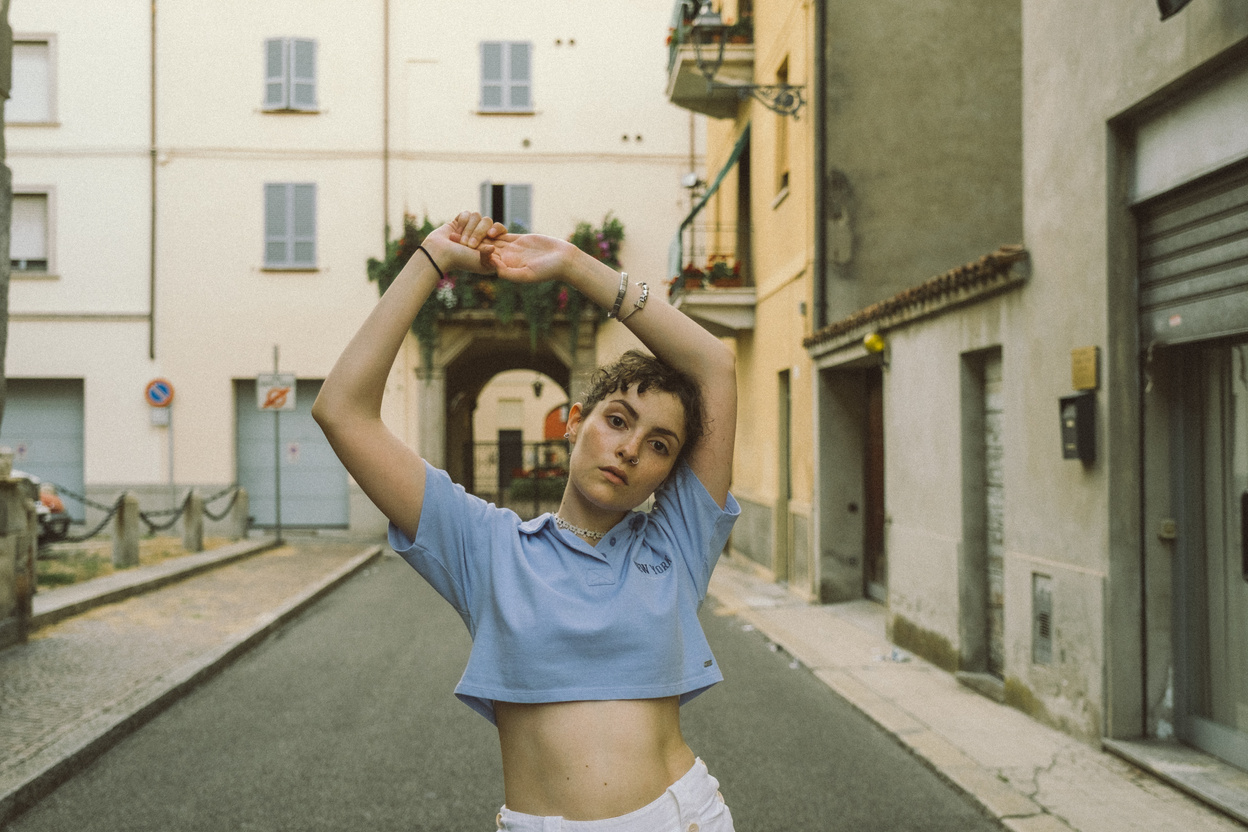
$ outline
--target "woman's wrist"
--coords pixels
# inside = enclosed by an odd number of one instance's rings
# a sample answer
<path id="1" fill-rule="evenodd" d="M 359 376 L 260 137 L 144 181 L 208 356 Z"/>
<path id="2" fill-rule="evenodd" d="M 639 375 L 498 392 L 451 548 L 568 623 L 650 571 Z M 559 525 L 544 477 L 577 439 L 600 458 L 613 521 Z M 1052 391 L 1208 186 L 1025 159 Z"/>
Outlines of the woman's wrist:
<path id="1" fill-rule="evenodd" d="M 411 255 L 433 265 L 435 271 L 444 274 L 453 269 L 453 251 L 450 246 L 464 247 L 448 240 L 444 240 L 434 235 L 428 235 L 419 247 L 425 249 L 426 255 L 418 251 Z"/>
<path id="2" fill-rule="evenodd" d="M 613 269 L 590 255 L 569 244 L 572 251 L 564 281 L 580 292 L 597 305 L 607 311 L 613 309 L 622 277 L 622 273 Z"/>

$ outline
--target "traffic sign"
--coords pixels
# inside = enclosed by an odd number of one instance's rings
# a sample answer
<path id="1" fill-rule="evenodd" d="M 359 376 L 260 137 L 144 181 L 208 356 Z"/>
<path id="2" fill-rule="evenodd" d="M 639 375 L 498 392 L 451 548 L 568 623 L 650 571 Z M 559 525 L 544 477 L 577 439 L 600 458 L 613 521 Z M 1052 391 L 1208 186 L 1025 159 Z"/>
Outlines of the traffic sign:
<path id="1" fill-rule="evenodd" d="M 174 389 L 171 382 L 162 378 L 157 378 L 148 383 L 145 390 L 145 399 L 150 406 L 157 408 L 166 408 L 170 406 L 174 397 Z"/>
<path id="2" fill-rule="evenodd" d="M 294 411 L 296 407 L 296 376 L 292 374 L 264 374 L 257 376 L 256 386 L 257 396 L 257 406 L 259 411 Z"/>

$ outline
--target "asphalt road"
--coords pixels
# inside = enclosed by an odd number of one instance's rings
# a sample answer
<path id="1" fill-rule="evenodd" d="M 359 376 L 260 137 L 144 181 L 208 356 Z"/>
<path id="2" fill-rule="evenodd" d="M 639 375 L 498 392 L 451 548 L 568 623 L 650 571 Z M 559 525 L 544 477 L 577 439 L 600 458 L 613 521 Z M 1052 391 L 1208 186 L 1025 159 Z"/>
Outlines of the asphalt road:
<path id="1" fill-rule="evenodd" d="M 454 698 L 451 691 L 463 668 L 470 640 L 460 619 L 406 564 L 392 556 L 367 569 L 222 673 L 128 738 L 7 827 L 14 832 L 149 830 L 390 830 L 406 832 L 491 830 L 503 797 L 496 735 L 488 723 Z M 682 709 L 686 738 L 720 781 L 740 832 L 814 830 L 970 832 L 1000 828 L 805 670 L 731 616 L 719 616 L 708 602 L 702 619 L 727 680 Z"/>

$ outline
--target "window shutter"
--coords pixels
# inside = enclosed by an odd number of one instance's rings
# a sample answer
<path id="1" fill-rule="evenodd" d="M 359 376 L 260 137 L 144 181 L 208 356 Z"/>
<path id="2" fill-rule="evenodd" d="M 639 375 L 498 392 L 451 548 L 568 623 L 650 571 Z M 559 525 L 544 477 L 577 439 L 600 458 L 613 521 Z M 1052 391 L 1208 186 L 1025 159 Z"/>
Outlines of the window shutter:
<path id="1" fill-rule="evenodd" d="M 505 204 L 504 221 L 511 232 L 524 233 L 533 231 L 531 196 L 532 192 L 532 186 L 527 184 L 509 184 L 505 186 L 504 199 Z"/>
<path id="2" fill-rule="evenodd" d="M 489 216 L 493 217 L 492 201 L 493 185 L 490 181 L 484 181 L 479 185 L 480 205 L 480 213 L 484 216 Z"/>
<path id="3" fill-rule="evenodd" d="M 498 110 L 504 107 L 504 44 L 497 42 L 486 42 L 481 44 L 481 80 L 480 107 L 484 110 Z"/>
<path id="4" fill-rule="evenodd" d="M 290 261 L 288 246 L 289 235 L 287 225 L 288 186 L 284 184 L 265 184 L 265 254 L 264 261 L 266 266 L 286 266 Z"/>
<path id="5" fill-rule="evenodd" d="M 316 41 L 311 39 L 290 39 L 290 105 L 292 109 L 313 110 L 317 108 L 316 85 Z"/>
<path id="6" fill-rule="evenodd" d="M 38 268 L 45 268 L 48 257 L 48 219 L 47 214 L 48 202 L 46 194 L 14 194 L 12 203 L 10 253 L 11 261 L 16 262 L 21 261 L 24 265 L 19 268 L 32 269 L 38 263 L 43 264 Z"/>
<path id="7" fill-rule="evenodd" d="M 293 256 L 290 264 L 297 266 L 314 266 L 316 262 L 316 184 L 297 184 L 291 186 Z"/>
<path id="8" fill-rule="evenodd" d="M 265 80 L 264 109 L 282 109 L 289 106 L 287 69 L 289 64 L 288 54 L 290 41 L 280 38 L 265 40 Z"/>
<path id="9" fill-rule="evenodd" d="M 13 43 L 10 97 L 5 106 L 5 119 L 13 123 L 48 122 L 52 120 L 51 89 L 50 44 L 46 41 L 30 41 Z"/>
<path id="10" fill-rule="evenodd" d="M 530 43 L 510 43 L 508 59 L 508 108 L 519 110 L 532 110 L 531 91 L 532 86 L 531 47 Z"/>

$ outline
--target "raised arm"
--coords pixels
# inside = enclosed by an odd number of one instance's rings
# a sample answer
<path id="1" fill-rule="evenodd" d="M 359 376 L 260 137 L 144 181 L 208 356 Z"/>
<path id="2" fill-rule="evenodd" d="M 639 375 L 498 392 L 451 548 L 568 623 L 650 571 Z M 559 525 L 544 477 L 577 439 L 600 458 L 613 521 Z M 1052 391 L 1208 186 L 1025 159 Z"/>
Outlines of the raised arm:
<path id="1" fill-rule="evenodd" d="M 707 419 L 705 435 L 687 458 L 691 469 L 721 507 L 726 504 L 734 449 L 737 402 L 735 356 L 730 349 L 695 322 L 663 300 L 661 283 L 650 284 L 648 300 L 642 310 L 635 309 L 642 292 L 638 284 L 644 279 L 630 275 L 619 311 L 621 320 L 655 356 L 694 379 L 701 387 Z M 565 241 L 538 235 L 506 235 L 495 240 L 495 249 L 491 258 L 499 277 L 523 283 L 557 279 L 567 282 L 605 310 L 613 309 L 620 287 L 622 275 Z"/>
<path id="2" fill-rule="evenodd" d="M 423 244 L 429 256 L 417 251 L 409 260 L 334 365 L 313 405 L 312 414 L 345 467 L 376 506 L 405 533 L 415 537 L 424 495 L 425 469 L 419 454 L 404 443 L 381 422 L 381 405 L 387 377 L 410 326 L 421 306 L 436 287 L 439 275 L 431 259 L 445 272 L 455 270 L 485 273 L 493 270 L 488 260 L 493 249 L 492 240 L 505 233 L 505 227 L 475 213 L 465 212 L 428 235 Z"/>

